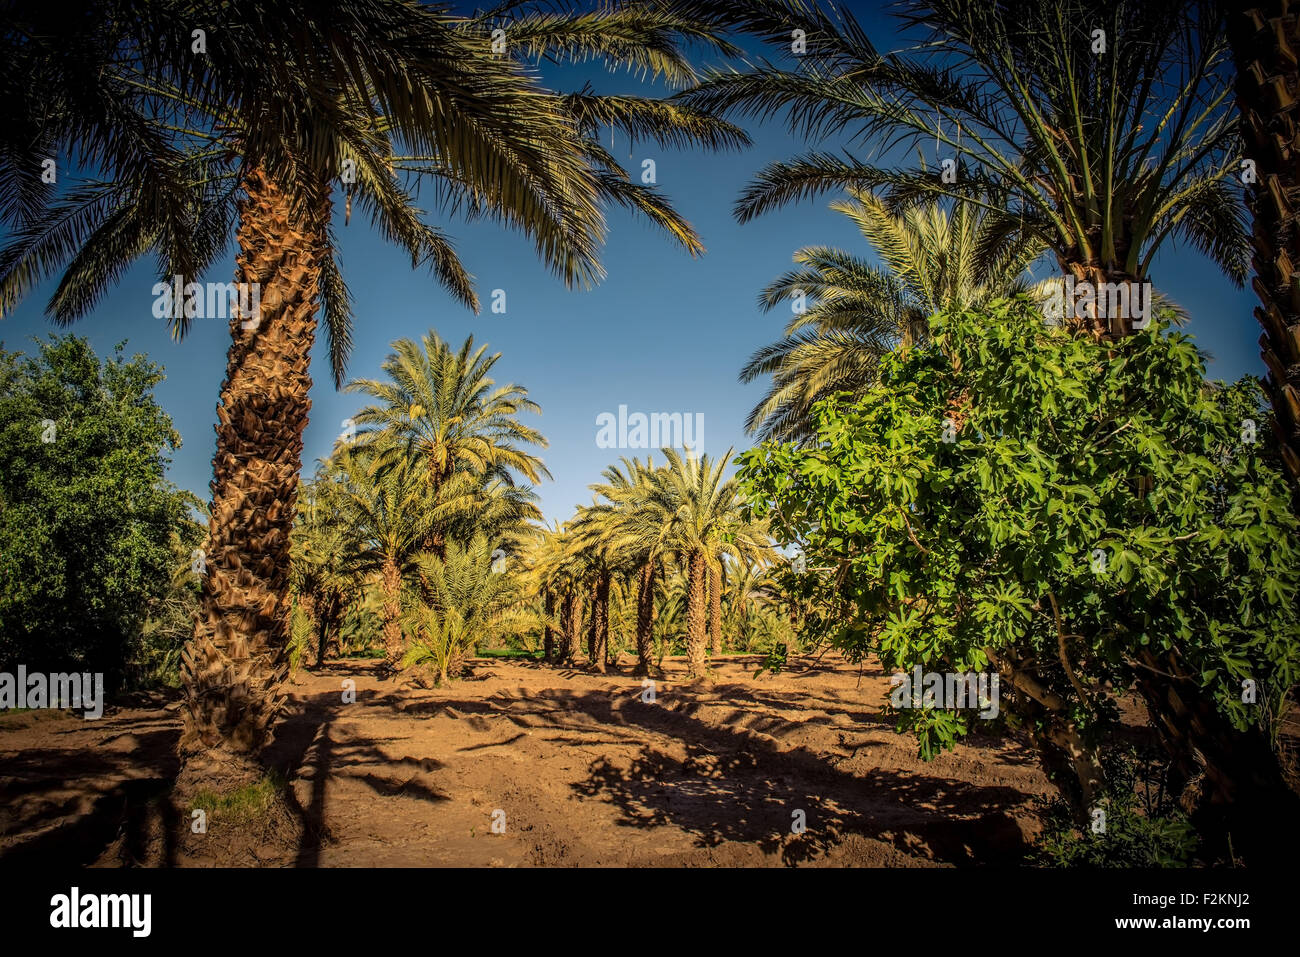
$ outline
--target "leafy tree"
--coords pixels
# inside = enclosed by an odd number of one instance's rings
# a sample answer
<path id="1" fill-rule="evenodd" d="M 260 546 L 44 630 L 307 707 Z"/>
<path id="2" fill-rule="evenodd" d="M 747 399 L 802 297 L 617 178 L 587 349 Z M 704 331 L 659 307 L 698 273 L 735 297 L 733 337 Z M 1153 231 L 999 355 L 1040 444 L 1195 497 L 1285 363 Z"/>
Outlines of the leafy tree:
<path id="1" fill-rule="evenodd" d="M 1207 787 L 1198 825 L 1212 833 L 1221 825 L 1254 854 L 1266 854 L 1277 838 L 1262 831 L 1294 811 L 1271 742 L 1300 664 L 1296 519 L 1268 435 L 1253 428 L 1262 416 L 1253 379 L 1226 388 L 1205 382 L 1203 358 L 1185 336 L 1152 328 L 1131 337 L 1118 358 L 1112 345 L 1046 325 L 1033 305 L 1023 298 L 934 316 L 932 346 L 885 357 L 880 382 L 855 402 L 827 400 L 818 406 L 817 444 L 807 448 L 769 443 L 742 455 L 741 481 L 758 513 L 806 551 L 808 566 L 832 569 L 820 577 L 839 610 L 822 627 L 852 658 L 876 653 L 889 669 L 960 673 L 993 669 L 1001 678 L 1003 714 L 1028 732 L 1080 821 L 1107 790 L 1099 749 L 1117 720 L 1116 697 L 1135 689 L 1149 706 L 1180 776 L 1179 787 L 1201 770 Z M 922 703 L 899 714 L 927 756 L 969 731 L 977 712 Z M 1166 697 L 1172 687 L 1182 703 L 1181 717 Z"/>
<path id="2" fill-rule="evenodd" d="M 0 668 L 11 671 L 19 663 L 31 669 L 103 672 L 110 687 L 120 687 L 140 643 L 147 616 L 169 595 L 179 551 L 190 542 L 188 512 L 195 499 L 164 480 L 165 470 L 181 440 L 152 394 L 163 371 L 140 355 L 127 359 L 120 344 L 111 358 L 101 362 L 84 338 L 49 336 L 31 356 L 0 350 Z M 189 571 L 190 555 L 184 554 L 185 571 Z"/>

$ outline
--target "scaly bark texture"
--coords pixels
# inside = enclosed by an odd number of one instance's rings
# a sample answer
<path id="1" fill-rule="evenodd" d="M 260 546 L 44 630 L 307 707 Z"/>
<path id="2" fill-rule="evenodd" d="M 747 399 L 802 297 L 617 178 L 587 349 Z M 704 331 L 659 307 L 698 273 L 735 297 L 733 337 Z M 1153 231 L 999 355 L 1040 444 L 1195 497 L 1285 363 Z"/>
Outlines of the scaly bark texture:
<path id="1" fill-rule="evenodd" d="M 1300 45 L 1300 25 L 1293 5 L 1279 0 L 1259 0 L 1244 10 L 1228 9 L 1227 30 L 1237 68 L 1236 89 L 1248 159 L 1255 163 L 1255 182 L 1246 184 L 1247 199 L 1253 214 L 1255 276 L 1251 283 L 1262 304 L 1254 312 L 1264 331 L 1259 340 L 1268 373 L 1267 389 L 1274 412 L 1274 421 L 1287 471 L 1293 480 L 1300 480 L 1300 363 L 1300 223 L 1296 220 L 1300 201 L 1300 124 L 1296 110 L 1300 89 L 1300 67 L 1296 64 Z"/>
<path id="2" fill-rule="evenodd" d="M 1129 302 L 1133 303 L 1134 288 L 1145 281 L 1125 273 L 1107 269 L 1096 263 L 1061 261 L 1062 268 L 1073 276 L 1077 287 L 1079 283 L 1089 283 L 1096 294 L 1090 307 L 1085 305 L 1084 319 L 1073 318 L 1073 313 L 1062 321 L 1064 325 L 1089 332 L 1098 339 L 1118 340 L 1134 332 L 1132 309 L 1126 310 L 1122 307 L 1112 310 L 1107 302 L 1103 305 L 1103 297 L 1100 292 L 1104 285 L 1111 284 L 1118 286 L 1126 285 L 1130 287 Z M 1075 304 L 1067 303 L 1067 311 L 1076 308 Z M 1144 295 L 1144 301 L 1149 307 L 1149 300 Z"/>
<path id="3" fill-rule="evenodd" d="M 706 645 L 706 557 L 703 549 L 694 549 L 688 555 L 688 581 L 686 618 L 687 622 L 688 678 L 703 678 L 706 673 L 705 657 Z"/>
<path id="4" fill-rule="evenodd" d="M 1191 812 L 1199 832 L 1219 845 L 1207 850 L 1225 856 L 1230 852 L 1249 865 L 1285 863 L 1300 853 L 1300 837 L 1294 828 L 1278 826 L 1280 821 L 1293 821 L 1300 817 L 1300 799 L 1289 787 L 1268 736 L 1257 726 L 1240 732 L 1229 723 L 1203 689 L 1197 676 L 1189 674 L 1173 651 L 1156 654 L 1149 651 L 1144 654 L 1137 687 L 1146 702 L 1162 742 L 1174 762 L 1174 790 L 1203 774 Z"/>
<path id="5" fill-rule="evenodd" d="M 286 195 L 258 169 L 246 175 L 237 240 L 236 282 L 260 285 L 260 320 L 239 316 L 229 323 L 233 339 L 219 403 L 207 566 L 194 634 L 183 653 L 184 721 L 179 746 L 182 765 L 176 788 L 181 795 L 199 787 L 236 788 L 261 776 L 260 752 L 270 743 L 283 698 L 281 686 L 287 672 L 290 544 L 304 432 L 310 407 L 309 363 L 314 336 L 322 245 L 329 213 L 327 191 L 323 189 L 305 222 L 294 221 Z"/>
<path id="6" fill-rule="evenodd" d="M 640 570 L 638 582 L 636 639 L 637 647 L 637 665 L 633 673 L 637 676 L 649 676 L 652 670 L 653 608 L 655 562 L 646 562 Z"/>
<path id="7" fill-rule="evenodd" d="M 723 583 L 722 579 L 721 562 L 712 565 L 710 569 L 709 590 L 709 620 L 710 654 L 714 657 L 720 656 L 723 650 L 721 600 Z"/>

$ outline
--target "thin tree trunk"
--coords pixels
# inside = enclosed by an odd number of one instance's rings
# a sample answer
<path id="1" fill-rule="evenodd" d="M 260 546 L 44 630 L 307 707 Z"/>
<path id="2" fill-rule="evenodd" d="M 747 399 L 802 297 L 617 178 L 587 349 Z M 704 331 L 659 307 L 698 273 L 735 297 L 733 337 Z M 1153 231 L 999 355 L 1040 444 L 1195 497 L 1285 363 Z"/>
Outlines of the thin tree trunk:
<path id="1" fill-rule="evenodd" d="M 330 635 L 339 614 L 339 597 L 335 594 L 329 593 L 324 601 L 318 604 L 319 612 L 319 618 L 316 631 L 317 645 L 315 667 L 319 668 L 325 663 Z"/>
<path id="2" fill-rule="evenodd" d="M 1095 744 L 1089 743 L 1076 723 L 1067 716 L 1071 703 L 1041 684 L 1030 667 L 1006 654 L 985 649 L 988 658 L 997 668 L 1003 682 L 1014 690 L 1017 702 L 1016 710 L 1022 718 L 1049 777 L 1069 806 L 1075 822 L 1084 828 L 1091 824 L 1091 814 L 1106 786 L 1099 751 Z"/>
<path id="3" fill-rule="evenodd" d="M 648 561 L 643 564 L 639 574 L 637 604 L 637 629 L 636 633 L 637 653 L 637 665 L 633 673 L 637 676 L 649 676 L 652 671 L 651 659 L 653 634 L 654 589 L 655 561 Z"/>
<path id="4" fill-rule="evenodd" d="M 1295 50 L 1298 39 L 1293 18 L 1284 17 L 1287 5 L 1279 0 L 1260 0 L 1228 10 L 1226 27 L 1237 69 L 1236 89 L 1248 159 L 1254 164 L 1255 181 L 1245 186 L 1253 216 L 1256 276 L 1251 283 L 1263 306 L 1253 311 L 1264 330 L 1259 342 L 1268 372 L 1267 387 L 1284 464 L 1293 481 L 1300 481 L 1300 299 L 1297 293 L 1297 272 L 1300 268 L 1300 221 L 1296 217 L 1295 198 L 1300 192 L 1300 129 L 1294 107 L 1300 88 L 1300 70 L 1293 52 L 1282 50 L 1282 28 L 1290 22 L 1290 49 Z"/>
<path id="5" fill-rule="evenodd" d="M 400 665 L 404 651 L 400 618 L 400 596 L 401 574 L 396 562 L 391 558 L 385 558 L 382 569 L 383 604 L 381 609 L 383 642 L 385 647 L 385 663 L 388 669 L 396 671 Z"/>
<path id="6" fill-rule="evenodd" d="M 598 571 L 593 586 L 592 611 L 589 636 L 589 655 L 591 667 L 597 672 L 602 674 L 606 673 L 606 660 L 609 632 L 609 595 L 611 575 L 608 569 L 603 568 Z"/>
<path id="7" fill-rule="evenodd" d="M 688 558 L 688 581 L 686 617 L 687 625 L 688 678 L 700 678 L 705 676 L 706 624 L 706 560 L 704 550 L 696 549 L 691 552 Z"/>
<path id="8" fill-rule="evenodd" d="M 575 664 L 580 650 L 580 638 L 582 615 L 582 598 L 575 587 L 566 592 L 562 600 L 563 651 L 561 663 L 570 667 Z"/>
<path id="9" fill-rule="evenodd" d="M 544 626 L 544 661 L 549 664 L 554 662 L 556 650 L 555 645 L 555 630 L 552 626 L 551 619 L 554 613 L 554 592 L 548 588 L 544 590 L 544 606 L 543 611 L 545 619 Z"/>
<path id="10" fill-rule="evenodd" d="M 309 363 L 313 345 L 322 249 L 329 212 L 328 189 L 323 187 L 307 223 L 294 222 L 287 196 L 259 169 L 247 173 L 237 238 L 236 280 L 260 289 L 260 316 L 255 328 L 250 317 L 233 318 L 227 372 L 220 394 L 207 563 L 194 635 L 181 658 L 185 693 L 177 793 L 182 795 L 204 786 L 224 789 L 248 783 L 261 776 L 260 752 L 270 743 L 284 698 L 281 689 L 287 672 L 289 541 L 294 516 L 303 441 L 310 405 Z"/>
<path id="11" fill-rule="evenodd" d="M 720 656 L 723 651 L 721 597 L 723 584 L 721 560 L 710 567 L 709 618 L 710 642 L 710 654 L 715 658 Z"/>

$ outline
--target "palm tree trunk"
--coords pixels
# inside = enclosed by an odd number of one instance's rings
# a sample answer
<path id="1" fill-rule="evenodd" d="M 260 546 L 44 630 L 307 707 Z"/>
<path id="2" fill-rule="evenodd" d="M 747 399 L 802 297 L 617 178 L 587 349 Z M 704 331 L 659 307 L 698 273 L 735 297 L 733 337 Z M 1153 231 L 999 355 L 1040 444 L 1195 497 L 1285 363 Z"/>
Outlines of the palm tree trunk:
<path id="1" fill-rule="evenodd" d="M 544 626 L 544 661 L 549 664 L 555 661 L 555 630 L 551 624 L 551 619 L 554 613 L 554 594 L 550 588 L 544 590 L 544 596 L 543 600 L 544 606 L 543 611 L 545 619 Z"/>
<path id="2" fill-rule="evenodd" d="M 337 593 L 331 593 L 327 598 L 322 607 L 318 630 L 318 645 L 316 663 L 316 667 L 320 667 L 325 663 L 329 644 L 333 632 L 337 629 L 341 608 L 341 601 Z"/>
<path id="3" fill-rule="evenodd" d="M 1242 732 L 1231 725 L 1172 651 L 1158 655 L 1149 651 L 1144 654 L 1137 686 L 1151 712 L 1157 730 L 1179 776 L 1174 789 L 1204 771 L 1199 804 L 1192 812 L 1198 831 L 1219 844 L 1209 851 L 1224 856 L 1230 851 L 1250 865 L 1279 864 L 1300 854 L 1300 837 L 1293 828 L 1278 828 L 1277 821 L 1293 821 L 1300 817 L 1300 798 L 1289 788 L 1270 740 L 1257 725 Z"/>
<path id="4" fill-rule="evenodd" d="M 1070 314 L 1064 318 L 1064 324 L 1069 327 L 1078 327 L 1101 339 L 1117 340 L 1132 334 L 1135 317 L 1131 308 L 1124 309 L 1121 301 L 1120 308 L 1112 309 L 1102 305 L 1103 300 L 1101 291 L 1104 286 L 1130 286 L 1129 302 L 1132 303 L 1136 288 L 1144 281 L 1118 270 L 1108 269 L 1094 262 L 1067 261 L 1062 263 L 1064 270 L 1074 278 L 1076 291 L 1083 282 L 1089 284 L 1095 293 L 1091 307 L 1085 305 L 1083 319 L 1073 318 L 1074 303 L 1066 303 Z M 1150 308 L 1150 298 L 1143 299 Z"/>
<path id="5" fill-rule="evenodd" d="M 404 652 L 400 619 L 400 597 L 401 575 L 396 562 L 390 557 L 385 557 L 382 569 L 383 602 L 381 611 L 382 621 L 382 635 L 386 653 L 385 664 L 391 670 L 396 671 L 399 665 Z"/>
<path id="6" fill-rule="evenodd" d="M 1292 17 L 1289 41 L 1283 41 L 1286 4 L 1278 0 L 1258 0 L 1247 9 L 1228 9 L 1227 30 L 1237 68 L 1236 88 L 1248 158 L 1255 163 L 1255 182 L 1245 187 L 1254 218 L 1255 276 L 1252 284 L 1263 305 L 1254 312 L 1264 331 L 1259 341 L 1268 371 L 1267 387 L 1285 466 L 1292 479 L 1300 481 L 1300 279 L 1300 226 L 1293 203 L 1300 189 L 1300 129 L 1294 110 L 1300 83 L 1300 69 L 1291 51 L 1300 40 Z"/>
<path id="7" fill-rule="evenodd" d="M 219 402 L 207 568 L 194 635 L 183 654 L 182 675 L 186 694 L 179 748 L 182 764 L 176 788 L 181 795 L 200 787 L 228 788 L 255 781 L 261 774 L 260 753 L 271 740 L 283 699 L 280 689 L 287 672 L 289 542 L 301 465 L 302 438 L 310 407 L 309 365 L 314 336 L 322 244 L 329 213 L 327 188 L 314 202 L 309 223 L 294 222 L 287 196 L 259 169 L 247 173 L 237 238 L 236 280 L 260 288 L 260 322 L 245 330 L 243 316 L 230 323 L 233 340 Z"/>
<path id="8" fill-rule="evenodd" d="M 568 666 L 575 664 L 580 650 L 580 636 L 582 616 L 582 599 L 576 589 L 570 589 L 564 596 L 562 601 L 563 651 L 561 663 Z"/>
<path id="9" fill-rule="evenodd" d="M 651 672 L 651 663 L 653 628 L 653 606 L 655 564 L 652 560 L 644 563 L 639 573 L 637 604 L 637 629 L 636 633 L 637 653 L 637 663 L 634 676 L 648 676 Z"/>
<path id="10" fill-rule="evenodd" d="M 721 597 L 723 583 L 721 562 L 719 560 L 710 567 L 709 603 L 710 655 L 715 658 L 720 656 L 723 651 Z"/>
<path id="11" fill-rule="evenodd" d="M 686 617 L 687 621 L 688 673 L 689 678 L 700 678 L 705 676 L 706 622 L 706 557 L 703 549 L 696 549 L 690 552 L 688 559 L 688 580 Z"/>
<path id="12" fill-rule="evenodd" d="M 606 658 L 608 645 L 609 625 L 608 605 L 611 575 L 608 569 L 602 568 L 597 574 L 593 585 L 592 612 L 589 635 L 589 655 L 591 667 L 597 672 L 602 674 L 606 673 Z"/>

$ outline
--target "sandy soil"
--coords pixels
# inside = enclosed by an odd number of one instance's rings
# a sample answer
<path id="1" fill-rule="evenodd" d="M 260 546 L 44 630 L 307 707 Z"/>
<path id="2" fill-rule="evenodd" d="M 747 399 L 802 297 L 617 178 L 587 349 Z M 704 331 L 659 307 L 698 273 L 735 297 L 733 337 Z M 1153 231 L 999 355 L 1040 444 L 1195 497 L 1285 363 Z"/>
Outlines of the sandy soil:
<path id="1" fill-rule="evenodd" d="M 682 662 L 668 662 L 653 704 L 642 701 L 641 681 L 627 673 L 600 676 L 516 661 L 477 660 L 474 677 L 431 692 L 378 681 L 362 663 L 338 663 L 294 679 L 287 716 L 270 757 L 291 783 L 285 806 L 249 827 L 212 817 L 206 834 L 191 834 L 186 808 L 172 808 L 168 792 L 179 725 L 178 704 L 159 698 L 135 701 L 91 722 L 63 713 L 33 712 L 0 716 L 0 865 L 30 860 L 75 864 L 334 866 L 782 866 L 918 866 L 1016 862 L 1038 826 L 1032 799 L 1051 790 L 1031 753 L 1015 740 L 980 734 L 928 764 L 917 759 L 912 738 L 895 733 L 880 711 L 887 675 L 840 661 L 801 662 L 784 675 L 753 677 L 754 659 L 734 657 L 718 660 L 713 686 L 681 685 Z M 356 680 L 356 703 L 343 703 L 342 685 L 348 676 Z M 791 833 L 797 810 L 805 812 L 806 832 Z M 494 812 L 504 812 L 504 833 L 493 833 Z"/>

